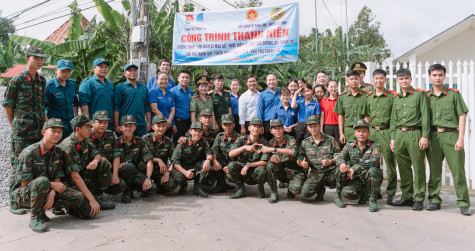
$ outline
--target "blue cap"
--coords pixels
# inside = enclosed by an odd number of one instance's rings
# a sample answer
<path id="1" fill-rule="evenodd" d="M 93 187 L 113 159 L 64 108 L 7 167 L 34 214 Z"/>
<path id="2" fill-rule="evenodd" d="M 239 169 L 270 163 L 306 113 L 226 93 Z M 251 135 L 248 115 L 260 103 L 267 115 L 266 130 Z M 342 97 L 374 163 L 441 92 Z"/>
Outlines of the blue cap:
<path id="1" fill-rule="evenodd" d="M 126 71 L 131 67 L 136 67 L 134 68 L 138 69 L 138 66 L 134 64 L 128 64 L 126 65 L 125 65 L 124 69 L 124 73 Z"/>
<path id="2" fill-rule="evenodd" d="M 110 63 L 104 58 L 98 58 L 94 60 L 93 65 L 96 66 L 102 63 L 106 63 L 109 67 Z"/>
<path id="3" fill-rule="evenodd" d="M 57 62 L 56 68 L 60 70 L 63 70 L 68 69 L 73 70 L 73 63 L 71 61 L 63 59 L 59 60 Z"/>

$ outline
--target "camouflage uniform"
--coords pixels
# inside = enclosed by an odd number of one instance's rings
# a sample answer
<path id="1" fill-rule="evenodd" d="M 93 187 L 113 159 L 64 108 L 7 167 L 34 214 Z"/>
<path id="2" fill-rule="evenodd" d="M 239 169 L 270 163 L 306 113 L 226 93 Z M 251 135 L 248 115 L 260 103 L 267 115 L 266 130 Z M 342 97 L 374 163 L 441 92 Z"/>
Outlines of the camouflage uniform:
<path id="1" fill-rule="evenodd" d="M 234 158 L 230 158 L 229 156 L 229 152 L 232 146 L 240 136 L 240 134 L 233 131 L 233 137 L 231 138 L 227 138 L 225 132 L 222 132 L 217 135 L 213 145 L 211 149 L 216 156 L 216 159 L 224 169 L 230 162 L 234 160 Z M 228 175 L 224 175 L 228 181 L 232 182 L 231 177 Z M 220 172 L 225 172 L 221 170 L 220 170 Z M 225 123 L 227 122 L 222 122 Z"/>
<path id="2" fill-rule="evenodd" d="M 13 109 L 10 162 L 12 166 L 10 176 L 10 180 L 15 179 L 16 173 L 16 166 L 18 163 L 18 157 L 22 150 L 28 146 L 39 141 L 42 138 L 41 129 L 45 121 L 45 93 L 46 79 L 37 72 L 36 79 L 25 70 L 23 72 L 12 78 L 7 87 L 4 94 L 3 107 L 7 106 Z M 42 49 L 32 45 L 25 54 L 27 57 L 32 55 L 41 57 L 45 56 Z M 13 204 L 12 189 L 12 182 L 9 189 L 10 200 Z"/>
<path id="3" fill-rule="evenodd" d="M 181 165 L 183 169 L 187 170 L 194 169 L 195 176 L 193 177 L 195 185 L 194 189 L 201 189 L 203 183 L 207 181 L 209 177 L 215 175 L 212 167 L 206 172 L 202 172 L 203 165 L 208 155 L 212 155 L 213 153 L 207 141 L 203 137 L 195 144 L 191 141 L 191 136 L 186 137 L 186 141 L 184 144 L 178 143 L 173 153 L 171 161 L 172 165 L 177 164 Z M 180 172 L 176 169 L 173 169 L 172 176 L 175 177 L 177 184 L 183 187 L 187 186 L 187 179 L 184 174 Z M 195 128 L 202 129 L 202 124 L 200 121 L 196 121 L 191 125 L 191 129 Z"/>

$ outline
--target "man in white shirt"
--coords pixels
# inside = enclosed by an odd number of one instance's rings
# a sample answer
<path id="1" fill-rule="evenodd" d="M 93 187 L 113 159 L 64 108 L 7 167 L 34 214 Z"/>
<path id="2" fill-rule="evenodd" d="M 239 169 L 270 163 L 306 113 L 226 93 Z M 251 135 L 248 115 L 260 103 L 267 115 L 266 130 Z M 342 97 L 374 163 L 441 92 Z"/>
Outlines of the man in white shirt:
<path id="1" fill-rule="evenodd" d="M 244 94 L 242 94 L 239 100 L 239 123 L 241 126 L 241 135 L 244 136 L 249 133 L 247 130 L 249 123 L 252 119 L 257 117 L 257 113 L 258 101 L 260 93 L 257 89 L 257 77 L 254 75 L 248 75 L 246 82 L 248 89 Z"/>

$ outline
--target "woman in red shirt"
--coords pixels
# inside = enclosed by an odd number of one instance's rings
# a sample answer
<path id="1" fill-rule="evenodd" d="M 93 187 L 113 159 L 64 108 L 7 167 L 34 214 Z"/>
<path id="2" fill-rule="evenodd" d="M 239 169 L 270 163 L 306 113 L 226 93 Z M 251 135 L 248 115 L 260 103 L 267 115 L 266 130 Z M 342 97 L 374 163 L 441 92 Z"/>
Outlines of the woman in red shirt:
<path id="1" fill-rule="evenodd" d="M 323 121 L 322 133 L 329 135 L 335 138 L 339 143 L 341 147 L 342 145 L 339 140 L 340 136 L 339 134 L 338 121 L 338 114 L 333 111 L 338 97 L 338 83 L 334 80 L 329 80 L 327 84 L 328 88 L 329 95 L 327 98 L 323 98 L 320 103 L 321 109 L 321 121 Z"/>

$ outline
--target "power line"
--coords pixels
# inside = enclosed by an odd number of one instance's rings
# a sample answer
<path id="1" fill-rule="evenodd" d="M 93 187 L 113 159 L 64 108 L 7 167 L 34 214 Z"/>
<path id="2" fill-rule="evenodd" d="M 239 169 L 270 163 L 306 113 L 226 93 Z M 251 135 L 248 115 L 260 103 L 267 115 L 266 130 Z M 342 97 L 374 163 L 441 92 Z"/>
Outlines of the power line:
<path id="1" fill-rule="evenodd" d="M 235 8 L 236 10 L 237 8 L 237 7 L 226 0 L 221 0 L 223 1 L 229 5 Z"/>
<path id="2" fill-rule="evenodd" d="M 204 9 L 208 11 L 210 11 L 212 10 L 203 5 L 193 0 L 186 0 L 184 1 L 192 4 L 193 4 L 198 7 L 202 7 L 200 8 Z"/>
<path id="3" fill-rule="evenodd" d="M 338 26 L 338 25 L 329 9 L 324 0 L 322 0 L 323 3 L 331 17 L 336 26 Z"/>
<path id="4" fill-rule="evenodd" d="M 7 16 L 7 18 L 14 16 L 13 17 L 13 18 L 17 17 L 25 12 L 35 8 L 44 4 L 50 1 L 51 0 L 48 0 L 44 1 L 35 5 L 31 6 L 20 11 L 18 11 L 14 13 Z"/>

